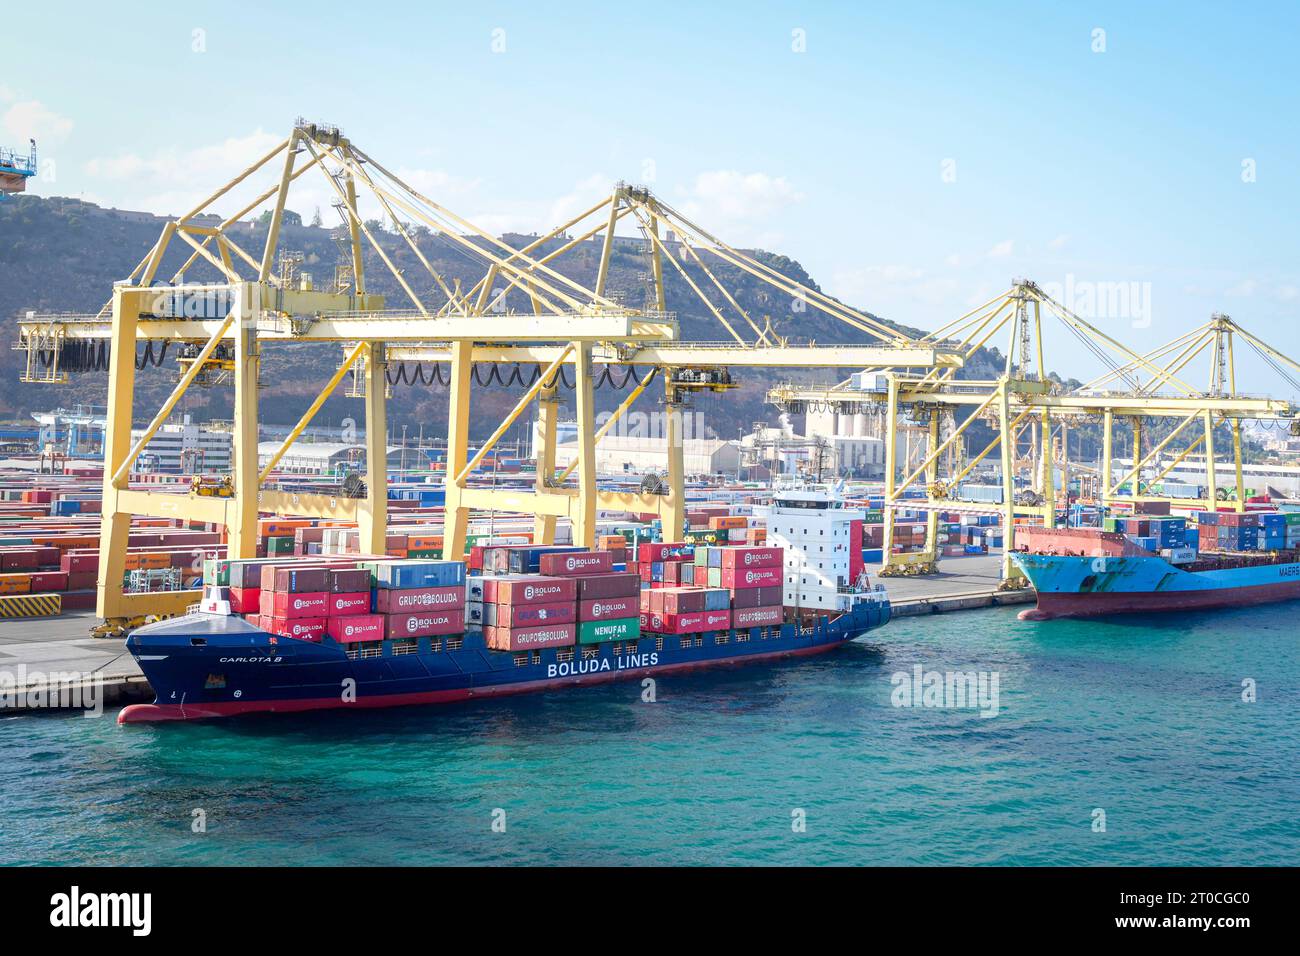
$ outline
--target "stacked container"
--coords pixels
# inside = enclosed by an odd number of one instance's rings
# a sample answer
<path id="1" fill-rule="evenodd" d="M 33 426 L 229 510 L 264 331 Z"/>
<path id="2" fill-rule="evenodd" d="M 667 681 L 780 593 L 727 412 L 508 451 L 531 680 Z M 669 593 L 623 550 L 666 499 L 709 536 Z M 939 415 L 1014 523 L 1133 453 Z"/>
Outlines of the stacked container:
<path id="1" fill-rule="evenodd" d="M 371 573 L 374 590 L 373 613 L 382 617 L 384 639 L 403 640 L 463 633 L 465 624 L 466 584 L 464 563 L 459 561 L 420 559 L 375 562 L 364 565 Z"/>

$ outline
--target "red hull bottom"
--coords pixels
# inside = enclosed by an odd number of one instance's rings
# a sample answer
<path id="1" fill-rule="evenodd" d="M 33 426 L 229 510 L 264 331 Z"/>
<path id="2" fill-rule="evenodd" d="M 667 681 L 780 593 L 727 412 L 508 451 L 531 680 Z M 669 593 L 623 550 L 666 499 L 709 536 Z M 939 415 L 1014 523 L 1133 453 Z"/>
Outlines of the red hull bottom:
<path id="1" fill-rule="evenodd" d="M 1112 592 L 1072 594 L 1038 592 L 1037 607 L 1020 612 L 1019 618 L 1023 620 L 1045 620 L 1061 617 L 1085 617 L 1124 614 L 1177 612 L 1251 606 L 1300 599 L 1300 582 L 1232 588 L 1151 592 Z"/>
<path id="2" fill-rule="evenodd" d="M 203 719 L 259 712 L 287 713 L 328 709 L 379 708 L 417 705 L 451 703 L 472 699 L 499 697 L 580 685 L 608 683 L 620 680 L 689 672 L 704 669 L 743 665 L 786 658 L 804 657 L 826 652 L 841 646 L 848 640 L 789 651 L 781 651 L 724 660 L 669 664 L 649 668 L 633 669 L 476 688 L 364 697 L 350 703 L 344 703 L 336 696 L 325 698 L 217 702 L 193 705 L 175 704 L 132 704 L 122 709 L 117 718 L 118 724 Z"/>

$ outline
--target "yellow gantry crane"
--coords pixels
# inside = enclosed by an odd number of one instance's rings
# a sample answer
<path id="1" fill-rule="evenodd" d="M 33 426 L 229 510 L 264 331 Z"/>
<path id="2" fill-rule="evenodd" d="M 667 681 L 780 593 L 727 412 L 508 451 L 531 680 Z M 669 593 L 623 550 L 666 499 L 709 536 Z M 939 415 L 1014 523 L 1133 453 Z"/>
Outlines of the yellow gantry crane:
<path id="1" fill-rule="evenodd" d="M 1005 368 L 995 380 L 956 379 L 955 368 L 936 368 L 918 376 L 880 367 L 826 389 L 781 386 L 769 391 L 768 400 L 793 411 L 811 404 L 882 402 L 885 416 L 885 541 L 883 574 L 934 572 L 938 559 L 938 512 L 945 510 L 997 512 L 1004 523 L 1004 579 L 1010 587 L 1023 583 L 1010 560 L 1017 517 L 1053 524 L 1057 517 L 1054 471 L 1057 465 L 1068 475 L 1065 438 L 1072 423 L 1100 420 L 1103 430 L 1103 459 L 1097 484 L 1099 505 L 1110 507 L 1118 501 L 1143 502 L 1168 499 L 1142 491 L 1136 479 L 1188 428 L 1199 427 L 1203 433 L 1158 470 L 1147 484 L 1155 484 L 1203 444 L 1206 462 L 1205 496 L 1172 498 L 1170 503 L 1189 508 L 1213 508 L 1217 499 L 1214 428 L 1225 421 L 1232 427 L 1238 508 L 1243 507 L 1241 431 L 1243 419 L 1293 421 L 1297 410 L 1288 402 L 1237 392 L 1232 350 L 1235 337 L 1247 343 L 1282 374 L 1300 369 L 1294 361 L 1222 315 L 1146 355 L 1138 354 L 1051 298 L 1035 283 L 1021 279 L 1008 290 L 925 337 L 921 341 L 956 342 L 965 359 L 989 343 L 1005 343 Z M 1105 375 L 1071 391 L 1047 376 L 1043 344 L 1044 317 L 1056 318 L 1085 348 L 1109 367 Z M 903 507 L 927 511 L 927 542 L 922 552 L 892 554 L 894 511 Z M 961 501 L 961 484 L 995 451 L 999 452 L 1000 503 Z M 899 468 L 894 435 L 905 416 L 928 427 L 929 439 L 924 459 L 914 467 Z M 1133 466 L 1115 480 L 1114 443 L 1117 421 L 1132 423 Z M 1207 388 L 1196 388 L 1182 377 L 1194 359 L 1208 352 L 1214 358 Z M 969 455 L 963 438 L 975 421 L 990 423 L 996 435 L 986 446 Z M 1178 423 L 1160 442 L 1144 447 L 1142 425 L 1146 419 L 1174 419 Z M 1017 474 L 1030 471 L 1028 487 L 1017 487 Z M 1028 454 L 1022 454 L 1025 432 L 1031 433 Z M 1120 496 L 1120 490 L 1132 480 L 1133 494 Z"/>
<path id="2" fill-rule="evenodd" d="M 557 517 L 572 520 L 575 542 L 592 545 L 598 506 L 658 513 L 668 529 L 682 526 L 686 507 L 678 410 L 692 392 L 730 388 L 732 369 L 754 366 L 945 369 L 961 364 L 961 354 L 946 343 L 913 341 L 712 237 L 642 190 L 624 186 L 538 242 L 517 250 L 420 193 L 332 126 L 298 121 L 285 140 L 185 214 L 167 223 L 154 246 L 95 315 L 28 315 L 20 323 L 18 348 L 26 351 L 24 382 L 66 381 L 61 357 L 72 348 L 108 374 L 103 511 L 97 612 L 109 622 L 132 622 L 147 614 L 174 614 L 197 599 L 197 591 L 124 593 L 122 586 L 130 521 L 135 514 L 180 518 L 225 526 L 230 557 L 254 556 L 259 514 L 355 520 L 364 552 L 384 553 L 386 522 L 386 396 L 390 363 L 437 362 L 450 366 L 444 554 L 463 556 L 470 513 L 477 508 L 533 514 L 539 542 L 552 541 Z M 652 382 L 646 375 L 602 429 L 595 428 L 593 368 L 600 365 L 651 366 L 663 380 L 669 478 L 660 493 L 611 492 L 597 488 L 594 447 L 611 425 Z M 206 375 L 234 384 L 233 472 L 228 482 L 199 481 L 186 495 L 130 487 L 132 466 L 191 385 Z M 365 398 L 366 476 L 361 497 L 290 493 L 266 485 L 279 461 L 350 371 L 360 380 Z M 258 464 L 259 376 L 263 349 L 308 342 L 338 342 L 344 359 L 265 466 Z M 276 270 L 287 200 L 296 181 L 309 174 L 320 175 L 337 198 L 351 261 L 327 289 L 318 289 L 296 268 Z M 866 334 L 869 344 L 826 348 L 791 344 L 748 315 L 708 268 L 708 256 L 745 271 L 788 298 L 796 315 L 813 308 Z M 541 425 L 536 486 L 532 492 L 473 487 L 468 479 L 479 463 L 534 400 Z M 534 363 L 540 370 L 514 407 L 472 458 L 469 454 L 474 370 L 479 363 Z M 605 294 L 617 223 L 629 216 L 645 233 L 656 293 L 651 306 L 631 310 Z M 182 348 L 181 378 L 138 437 L 132 437 L 137 346 L 169 345 Z M 680 343 L 675 316 L 666 307 L 663 275 L 670 262 L 732 337 L 726 344 Z M 590 214 L 603 217 L 604 239 L 595 289 L 586 288 L 551 265 L 579 240 L 539 253 L 544 241 L 572 229 Z M 484 268 L 483 278 L 467 291 L 438 273 L 413 234 L 412 223 L 426 226 Z M 565 368 L 573 373 L 579 450 L 574 464 L 560 472 L 554 467 L 559 385 Z M 426 272 L 432 294 L 397 264 L 361 211 L 359 197 L 389 217 L 397 240 Z M 386 268 L 410 306 L 396 311 L 366 286 L 366 250 Z M 246 250 L 242 218 L 270 202 L 271 213 L 261 250 Z M 178 242 L 189 254 L 169 278 L 162 277 L 163 258 Z M 216 282 L 196 283 L 190 276 L 201 269 L 216 274 Z M 657 234 L 671 225 L 680 237 L 671 247 Z M 232 216 L 212 212 L 218 203 L 239 206 Z M 511 298 L 529 303 L 525 312 L 509 308 Z"/>

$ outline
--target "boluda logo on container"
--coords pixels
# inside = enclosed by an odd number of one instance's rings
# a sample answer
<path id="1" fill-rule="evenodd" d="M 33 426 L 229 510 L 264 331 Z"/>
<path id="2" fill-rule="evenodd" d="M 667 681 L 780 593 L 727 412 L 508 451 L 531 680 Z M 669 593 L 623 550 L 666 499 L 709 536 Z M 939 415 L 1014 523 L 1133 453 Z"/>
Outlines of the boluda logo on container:
<path id="1" fill-rule="evenodd" d="M 465 590 L 463 586 L 449 586 L 399 590 L 385 589 L 378 592 L 377 599 L 377 609 L 383 612 L 412 611 L 441 608 L 458 608 L 465 603 Z"/>

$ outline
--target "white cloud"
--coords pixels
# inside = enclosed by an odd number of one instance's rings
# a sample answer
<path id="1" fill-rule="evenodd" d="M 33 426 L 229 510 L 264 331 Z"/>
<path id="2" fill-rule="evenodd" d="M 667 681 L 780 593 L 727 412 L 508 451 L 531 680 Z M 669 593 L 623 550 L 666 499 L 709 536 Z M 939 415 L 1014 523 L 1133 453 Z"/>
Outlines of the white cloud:
<path id="1" fill-rule="evenodd" d="M 1014 241 L 1009 239 L 996 243 L 986 254 L 989 259 L 998 259 L 1007 258 L 1012 255 L 1014 247 Z"/>
<path id="2" fill-rule="evenodd" d="M 1058 251 L 1065 247 L 1071 238 L 1069 234 L 1061 234 L 1048 242 L 1048 248 L 1054 251 Z"/>
<path id="3" fill-rule="evenodd" d="M 0 103 L 7 103 L 11 102 L 17 98 L 17 94 L 12 88 L 5 84 L 0 83 Z"/>
<path id="4" fill-rule="evenodd" d="M 1292 301 L 1300 296 L 1300 288 L 1292 284 L 1283 284 L 1277 291 L 1277 297 L 1283 301 Z"/>
<path id="5" fill-rule="evenodd" d="M 161 215 L 178 215 L 190 209 L 276 147 L 282 137 L 258 128 L 251 133 L 192 148 L 169 146 L 150 152 L 130 152 L 91 158 L 84 167 L 94 193 L 112 195 L 111 205 L 148 211 Z M 319 207 L 325 226 L 340 225 L 339 216 L 330 208 L 340 197 L 320 170 L 309 170 L 292 183 L 287 206 L 309 221 Z M 429 198 L 441 202 L 449 195 L 460 195 L 474 191 L 480 181 L 461 179 L 436 169 L 398 168 L 396 175 Z M 212 210 L 225 215 L 233 214 L 274 184 L 282 171 L 281 159 L 277 157 L 214 205 Z M 358 190 L 358 208 L 364 219 L 385 218 L 382 207 L 362 183 Z M 402 219 L 412 218 L 401 208 L 395 210 Z"/>
<path id="6" fill-rule="evenodd" d="M 729 218 L 740 219 L 762 218 L 784 207 L 802 200 L 803 196 L 783 177 L 774 177 L 762 172 L 744 173 L 732 170 L 719 170 L 698 174 L 690 193 L 691 201 L 699 206 L 713 209 L 720 214 Z"/>
<path id="7" fill-rule="evenodd" d="M 73 128 L 73 122 L 49 109 L 37 100 L 15 101 L 4 113 L 3 124 L 9 139 L 24 142 L 29 139 L 37 139 L 38 145 L 57 146 L 63 143 Z M 0 101 L 12 101 L 13 92 L 7 87 L 0 91 Z"/>
<path id="8" fill-rule="evenodd" d="M 1226 290 L 1225 295 L 1233 297 L 1249 297 L 1253 295 L 1258 287 L 1258 283 L 1253 279 L 1245 278 L 1235 284 Z"/>

